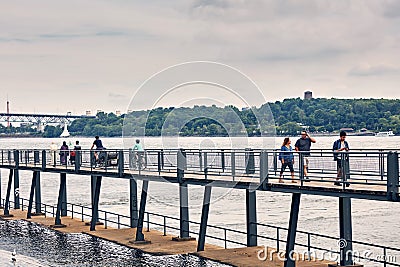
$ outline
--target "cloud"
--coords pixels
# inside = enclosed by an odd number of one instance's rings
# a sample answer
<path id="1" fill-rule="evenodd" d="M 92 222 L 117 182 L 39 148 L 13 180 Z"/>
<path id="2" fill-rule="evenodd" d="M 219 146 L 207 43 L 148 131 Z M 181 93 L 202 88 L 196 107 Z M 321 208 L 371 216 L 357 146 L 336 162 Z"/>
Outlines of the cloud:
<path id="1" fill-rule="evenodd" d="M 399 68 L 389 65 L 382 64 L 376 65 L 371 65 L 365 64 L 367 65 L 361 65 L 353 67 L 348 73 L 349 75 L 354 76 L 377 76 L 391 74 L 399 72 Z"/>

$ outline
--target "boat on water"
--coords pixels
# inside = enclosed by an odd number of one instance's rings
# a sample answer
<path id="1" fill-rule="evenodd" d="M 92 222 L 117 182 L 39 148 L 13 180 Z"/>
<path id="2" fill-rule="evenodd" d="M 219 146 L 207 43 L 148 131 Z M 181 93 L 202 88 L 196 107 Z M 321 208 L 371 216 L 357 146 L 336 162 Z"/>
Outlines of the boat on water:
<path id="1" fill-rule="evenodd" d="M 386 131 L 384 132 L 379 132 L 374 135 L 377 137 L 390 137 L 396 135 L 391 131 Z"/>
<path id="2" fill-rule="evenodd" d="M 62 137 L 69 137 L 70 135 L 69 130 L 68 132 L 67 124 L 64 124 L 64 129 L 61 135 L 59 136 Z"/>

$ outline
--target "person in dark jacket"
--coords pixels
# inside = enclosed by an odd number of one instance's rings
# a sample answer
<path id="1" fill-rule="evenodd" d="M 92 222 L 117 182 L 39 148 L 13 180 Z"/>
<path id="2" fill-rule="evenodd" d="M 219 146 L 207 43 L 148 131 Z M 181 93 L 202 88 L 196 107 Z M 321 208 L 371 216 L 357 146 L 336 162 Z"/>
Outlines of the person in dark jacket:
<path id="1" fill-rule="evenodd" d="M 294 159 L 293 150 L 291 146 L 290 147 L 291 142 L 289 138 L 285 138 L 281 148 L 281 151 L 279 155 L 279 160 L 280 160 L 282 164 L 280 174 L 279 182 L 283 184 L 283 180 L 282 178 L 284 170 L 285 170 L 288 166 L 291 173 L 292 181 L 292 183 L 295 183 L 294 176 L 294 167 L 293 169 Z"/>
<path id="2" fill-rule="evenodd" d="M 342 152 L 345 152 L 349 151 L 349 145 L 347 141 L 345 140 L 347 135 L 345 131 L 341 131 L 340 134 L 340 138 L 333 143 L 333 148 L 334 154 L 333 152 L 334 159 L 337 163 L 337 176 L 336 181 L 334 184 L 339 186 L 341 185 L 339 181 L 339 180 L 342 176 L 343 169 L 342 162 L 342 156 L 347 163 L 348 161 L 348 155 L 347 155 Z M 350 184 L 346 183 L 347 187 L 348 186 Z M 341 152 L 342 153 L 339 153 L 337 152 Z"/>
<path id="3" fill-rule="evenodd" d="M 60 157 L 60 161 L 62 165 L 67 165 L 67 159 L 69 155 L 69 148 L 67 144 L 66 145 L 66 141 L 63 141 L 63 143 L 60 149 L 60 154 L 59 152 Z"/>

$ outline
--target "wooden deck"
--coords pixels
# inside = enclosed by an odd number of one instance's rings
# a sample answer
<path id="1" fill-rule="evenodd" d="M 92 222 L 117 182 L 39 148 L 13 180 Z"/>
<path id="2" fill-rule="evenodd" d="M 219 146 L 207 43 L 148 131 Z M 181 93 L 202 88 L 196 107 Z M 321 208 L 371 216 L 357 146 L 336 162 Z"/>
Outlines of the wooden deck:
<path id="1" fill-rule="evenodd" d="M 268 257 L 265 261 L 258 258 L 259 251 L 264 249 L 264 247 L 248 247 L 227 249 L 217 246 L 209 244 L 205 244 L 205 251 L 199 252 L 196 251 L 197 245 L 197 241 L 172 241 L 173 236 L 169 235 L 164 236 L 161 232 L 153 230 L 144 233 L 146 239 L 152 242 L 147 244 L 136 244 L 129 242 L 135 239 L 136 229 L 132 228 L 117 229 L 109 227 L 106 229 L 101 225 L 96 226 L 96 231 L 90 231 L 88 226 L 80 220 L 69 217 L 62 217 L 62 223 L 67 226 L 64 228 L 51 228 L 54 223 L 54 217 L 35 216 L 30 219 L 26 219 L 27 213 L 26 211 L 12 209 L 9 213 L 15 216 L 3 219 L 8 220 L 24 220 L 33 222 L 39 224 L 44 227 L 50 228 L 63 233 L 82 233 L 87 234 L 131 248 L 137 249 L 155 255 L 190 254 L 196 255 L 204 258 L 235 266 L 254 266 L 279 267 L 283 266 L 283 261 L 275 255 L 272 258 Z M 334 262 L 323 261 L 314 259 L 310 261 L 299 256 L 299 260 L 296 261 L 296 266 L 301 267 L 326 267 Z M 268 248 L 267 254 L 269 254 L 273 248 Z"/>

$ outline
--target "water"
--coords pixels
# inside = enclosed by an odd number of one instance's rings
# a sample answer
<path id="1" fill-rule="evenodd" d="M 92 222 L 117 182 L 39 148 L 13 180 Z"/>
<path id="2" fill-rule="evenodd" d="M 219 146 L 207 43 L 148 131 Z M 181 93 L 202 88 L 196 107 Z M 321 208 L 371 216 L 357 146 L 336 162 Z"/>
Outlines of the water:
<path id="1" fill-rule="evenodd" d="M 0 262 L 1 266 L 14 266 L 11 261 L 11 255 L 10 250 L 16 252 L 16 266 L 27 266 L 31 267 L 40 266 L 58 266 L 81 267 L 85 266 L 102 267 L 108 266 L 113 267 L 122 266 L 126 267 L 147 266 L 200 266 L 209 267 L 227 266 L 221 264 L 186 255 L 160 256 L 153 256 L 140 251 L 115 244 L 98 238 L 83 234 L 64 234 L 41 227 L 34 223 L 23 221 L 0 221 Z"/>
<path id="2" fill-rule="evenodd" d="M 400 238 L 398 214 L 400 214 L 400 204 L 396 203 L 354 199 L 352 203 L 353 221 L 353 240 L 362 241 L 396 247 L 400 247 Z M 302 195 L 298 229 L 313 232 L 334 236 L 339 236 L 338 210 L 338 198 L 318 196 Z M 210 210 L 209 224 L 223 226 L 229 228 L 246 231 L 245 196 L 245 190 L 213 188 Z M 287 227 L 289 215 L 291 195 L 282 193 L 257 192 L 257 218 L 260 223 L 270 224 Z M 151 182 L 149 186 L 149 197 L 146 209 L 147 211 L 175 217 L 179 217 L 179 194 L 177 184 Z M 100 209 L 129 215 L 129 182 L 121 179 L 104 178 L 100 198 Z M 67 184 L 68 202 L 86 205 L 90 206 L 90 177 L 72 175 L 68 175 Z M 349 136 L 347 139 L 351 148 L 392 149 L 400 149 L 400 137 L 381 138 L 373 137 L 361 137 Z M 229 138 L 179 138 L 178 143 L 180 147 L 189 148 L 230 148 L 232 143 L 237 144 L 237 140 L 232 142 Z M 49 148 L 51 142 L 55 141 L 61 146 L 63 139 L 24 139 L 0 139 L 0 148 Z M 58 174 L 42 173 L 42 198 L 44 203 L 55 204 L 57 200 L 59 181 Z M 203 195 L 203 188 L 199 186 L 189 185 L 190 220 L 200 222 L 201 206 Z M 20 186 L 21 197 L 28 198 L 32 173 L 22 171 L 20 175 L 21 179 Z M 330 149 L 337 137 L 317 137 L 317 143 L 312 147 Z M 102 138 L 104 145 L 108 148 L 123 148 L 123 141 L 119 138 Z M 160 138 L 145 138 L 144 142 L 145 148 L 161 148 L 165 142 Z M 251 138 L 240 142 L 248 147 L 261 148 L 264 141 L 259 138 Z M 228 233 L 228 237 L 246 244 L 246 235 Z M 2 197 L 5 197 L 7 171 L 2 169 Z M 90 148 L 93 138 L 79 138 L 83 148 Z M 276 143 L 275 147 L 279 147 L 284 138 L 278 138 L 266 141 L 270 143 Z M 207 229 L 215 236 L 223 237 L 223 232 Z M 223 243 L 207 238 L 206 242 L 223 246 Z M 275 245 L 263 240 L 259 240 L 259 245 Z M 260 228 L 258 234 L 265 234 L 266 229 Z M 323 241 L 314 240 L 321 245 L 328 245 Z M 126 143 L 133 145 L 133 138 Z M 74 142 L 76 138 L 72 138 L 70 142 Z M 199 230 L 193 226 L 194 231 Z M 297 138 L 292 138 L 293 143 Z M 179 222 L 174 222 L 177 227 Z"/>

